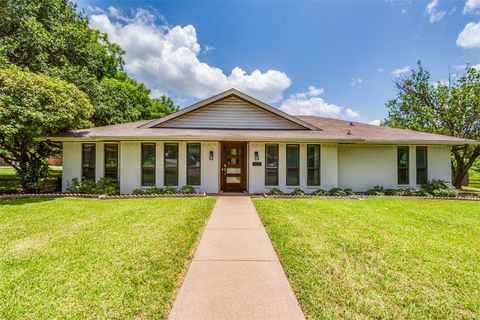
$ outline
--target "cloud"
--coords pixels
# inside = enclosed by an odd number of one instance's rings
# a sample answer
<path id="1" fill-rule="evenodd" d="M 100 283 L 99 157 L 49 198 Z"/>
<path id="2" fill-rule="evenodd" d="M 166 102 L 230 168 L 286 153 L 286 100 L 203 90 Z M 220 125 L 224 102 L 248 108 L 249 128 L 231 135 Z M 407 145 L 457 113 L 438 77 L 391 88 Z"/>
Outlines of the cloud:
<path id="1" fill-rule="evenodd" d="M 459 35 L 456 41 L 457 45 L 463 48 L 476 48 L 480 47 L 480 23 L 477 23 L 471 22 L 467 24 Z"/>
<path id="2" fill-rule="evenodd" d="M 480 72 L 480 64 L 475 64 L 477 65 L 473 65 L 470 67 L 477 69 L 475 70 L 479 70 Z"/>
<path id="3" fill-rule="evenodd" d="M 480 13 L 480 0 L 467 0 L 463 10 L 463 14 L 476 14 Z"/>
<path id="4" fill-rule="evenodd" d="M 391 73 L 394 77 L 398 77 L 402 75 L 403 74 L 408 73 L 411 69 L 411 67 L 409 66 L 404 66 L 406 67 L 399 68 L 392 71 Z"/>
<path id="5" fill-rule="evenodd" d="M 381 120 L 373 120 L 369 122 L 368 123 L 368 124 L 375 125 L 379 126 L 381 122 Z"/>
<path id="6" fill-rule="evenodd" d="M 98 6 L 94 6 L 88 5 L 87 7 L 87 11 L 90 13 L 94 14 L 105 13 L 105 11 L 99 7 Z"/>
<path id="7" fill-rule="evenodd" d="M 403 8 L 401 11 L 402 16 L 403 15 L 407 13 L 407 9 Z"/>
<path id="8" fill-rule="evenodd" d="M 377 70 L 377 72 L 382 73 L 384 72 L 384 69 L 381 67 L 380 66 Z"/>
<path id="9" fill-rule="evenodd" d="M 284 73 L 277 70 L 268 70 L 264 72 L 258 70 L 248 73 L 239 67 L 233 68 L 230 74 L 225 74 L 223 70 L 217 67 L 211 66 L 199 59 L 203 48 L 198 42 L 195 28 L 191 25 L 183 26 L 171 26 L 164 22 L 161 16 L 155 15 L 152 11 L 144 9 L 136 9 L 130 18 L 122 15 L 120 11 L 114 7 L 108 7 L 108 13 L 90 16 L 90 26 L 108 34 L 110 40 L 121 45 L 126 51 L 125 58 L 125 70 L 137 80 L 144 83 L 155 92 L 164 92 L 183 97 L 202 99 L 227 89 L 233 87 L 252 95 L 259 99 L 270 103 L 281 101 L 283 91 L 291 86 L 291 79 Z M 204 47 L 203 51 L 208 51 L 208 47 Z"/>
<path id="10" fill-rule="evenodd" d="M 344 108 L 337 105 L 326 102 L 321 96 L 324 91 L 322 88 L 317 88 L 311 85 L 306 92 L 301 92 L 290 95 L 287 99 L 283 100 L 279 108 L 281 110 L 293 115 L 311 115 L 335 118 L 356 119 L 360 117 L 359 113 L 349 108 L 344 111 Z"/>
<path id="11" fill-rule="evenodd" d="M 438 10 L 438 0 L 433 0 L 427 5 L 426 9 L 426 13 L 429 17 L 429 19 L 430 23 L 434 23 L 442 20 L 446 14 L 446 12 L 442 10 Z"/>
<path id="12" fill-rule="evenodd" d="M 363 80 L 362 78 L 355 78 L 357 79 L 352 79 L 352 83 L 351 81 L 350 86 L 354 86 L 358 84 L 360 84 L 364 81 Z"/>

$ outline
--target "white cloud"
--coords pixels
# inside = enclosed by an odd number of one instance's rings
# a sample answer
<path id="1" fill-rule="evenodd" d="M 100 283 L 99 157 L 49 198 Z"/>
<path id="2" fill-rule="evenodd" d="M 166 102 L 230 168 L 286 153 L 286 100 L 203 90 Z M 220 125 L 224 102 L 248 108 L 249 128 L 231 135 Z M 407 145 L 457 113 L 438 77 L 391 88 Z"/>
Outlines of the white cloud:
<path id="1" fill-rule="evenodd" d="M 368 124 L 375 125 L 379 126 L 381 122 L 381 120 L 373 120 L 369 122 L 368 123 Z"/>
<path id="2" fill-rule="evenodd" d="M 311 115 L 335 118 L 356 119 L 360 117 L 359 113 L 349 108 L 344 111 L 344 108 L 337 105 L 326 102 L 321 96 L 324 91 L 322 88 L 317 88 L 311 85 L 306 92 L 301 92 L 291 95 L 286 99 L 282 101 L 279 109 L 293 115 Z"/>
<path id="3" fill-rule="evenodd" d="M 480 0 L 467 0 L 463 10 L 463 14 L 476 14 L 480 13 Z"/>
<path id="4" fill-rule="evenodd" d="M 358 84 L 360 84 L 364 81 L 363 80 L 362 78 L 355 78 L 357 79 L 352 79 L 352 83 L 351 81 L 350 86 L 354 86 Z"/>
<path id="5" fill-rule="evenodd" d="M 161 25 L 157 24 L 157 20 L 162 18 L 145 9 L 139 9 L 135 11 L 132 17 L 125 17 L 115 7 L 108 7 L 109 14 L 92 15 L 89 22 L 92 27 L 108 34 L 110 40 L 121 45 L 126 51 L 125 58 L 125 70 L 137 80 L 144 83 L 155 92 L 167 92 L 179 96 L 199 99 L 207 97 L 232 87 L 236 88 L 267 102 L 276 102 L 282 100 L 282 92 L 291 85 L 291 80 L 285 73 L 275 70 L 268 70 L 264 72 L 255 70 L 249 74 L 239 67 L 235 67 L 229 74 L 225 74 L 222 69 L 211 66 L 199 60 L 202 48 L 197 39 L 196 30 L 192 25 L 182 26 L 171 26 L 165 23 Z"/>
<path id="6" fill-rule="evenodd" d="M 434 23 L 442 20 L 446 14 L 446 12 L 442 10 L 438 10 L 438 0 L 433 0 L 427 5 L 426 9 L 426 13 L 429 17 L 429 19 L 430 23 Z"/>
<path id="7" fill-rule="evenodd" d="M 480 72 L 480 64 L 475 64 L 477 65 L 473 65 L 470 67 L 477 69 L 475 70 L 479 70 Z"/>
<path id="8" fill-rule="evenodd" d="M 402 16 L 403 15 L 407 13 L 407 9 L 403 8 L 401 11 Z"/>
<path id="9" fill-rule="evenodd" d="M 99 7 L 98 6 L 94 6 L 88 5 L 87 8 L 88 12 L 94 14 L 104 13 L 105 11 Z"/>
<path id="10" fill-rule="evenodd" d="M 480 23 L 477 23 L 471 22 L 467 24 L 459 35 L 456 41 L 457 45 L 463 48 L 475 48 L 480 47 Z"/>
<path id="11" fill-rule="evenodd" d="M 409 66 L 404 66 L 406 67 L 399 68 L 392 71 L 391 73 L 394 77 L 398 77 L 402 75 L 403 74 L 408 73 L 411 69 L 411 67 Z"/>
<path id="12" fill-rule="evenodd" d="M 377 72 L 382 73 L 384 72 L 384 69 L 381 67 L 380 66 L 377 70 Z"/>

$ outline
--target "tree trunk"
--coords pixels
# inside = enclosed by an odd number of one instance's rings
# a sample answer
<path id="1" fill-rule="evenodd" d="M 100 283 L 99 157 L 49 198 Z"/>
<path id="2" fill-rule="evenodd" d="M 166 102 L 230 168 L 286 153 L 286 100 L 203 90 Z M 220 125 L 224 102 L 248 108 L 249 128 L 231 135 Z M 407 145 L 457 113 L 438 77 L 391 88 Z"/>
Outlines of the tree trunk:
<path id="1" fill-rule="evenodd" d="M 457 166 L 453 168 L 453 179 L 452 183 L 455 188 L 460 189 L 462 188 L 462 186 L 465 176 L 467 175 L 468 169 L 466 169 L 465 164 L 461 165 L 460 166 L 457 162 Z"/>

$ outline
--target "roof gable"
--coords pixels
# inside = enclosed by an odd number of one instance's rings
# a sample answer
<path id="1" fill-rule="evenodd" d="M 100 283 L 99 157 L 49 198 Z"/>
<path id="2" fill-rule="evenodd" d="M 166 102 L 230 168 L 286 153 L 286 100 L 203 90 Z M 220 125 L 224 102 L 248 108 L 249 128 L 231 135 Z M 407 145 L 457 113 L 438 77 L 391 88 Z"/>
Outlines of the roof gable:
<path id="1" fill-rule="evenodd" d="M 148 123 L 142 126 L 145 128 L 184 128 L 207 129 L 242 129 L 265 130 L 321 130 L 310 124 L 270 106 L 234 89 L 230 89 L 220 94 L 183 109 L 171 115 Z"/>

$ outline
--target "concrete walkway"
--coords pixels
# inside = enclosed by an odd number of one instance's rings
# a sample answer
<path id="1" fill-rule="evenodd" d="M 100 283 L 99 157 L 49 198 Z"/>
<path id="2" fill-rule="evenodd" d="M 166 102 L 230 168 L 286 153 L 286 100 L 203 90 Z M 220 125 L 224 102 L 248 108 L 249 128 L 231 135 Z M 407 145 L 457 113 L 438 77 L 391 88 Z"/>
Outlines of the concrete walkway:
<path id="1" fill-rule="evenodd" d="M 303 319 L 304 317 L 267 234 L 249 197 L 219 197 L 201 239 L 195 255 L 177 297 L 169 317 L 171 319 Z"/>

